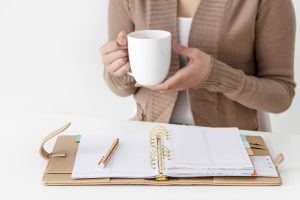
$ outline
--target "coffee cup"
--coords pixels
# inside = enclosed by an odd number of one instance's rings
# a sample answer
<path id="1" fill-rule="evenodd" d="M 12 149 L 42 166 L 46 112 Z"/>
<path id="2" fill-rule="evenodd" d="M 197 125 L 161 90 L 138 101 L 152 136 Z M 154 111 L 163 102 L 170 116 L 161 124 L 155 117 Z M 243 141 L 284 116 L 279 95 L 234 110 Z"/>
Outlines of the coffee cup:
<path id="1" fill-rule="evenodd" d="M 166 31 L 160 30 L 142 30 L 140 31 L 136 31 L 128 34 L 127 38 L 128 40 L 128 45 L 129 61 L 131 68 L 131 72 L 128 73 L 135 78 L 136 82 L 142 85 L 146 86 L 150 86 L 158 84 L 162 82 L 167 76 L 169 71 L 171 59 L 171 33 Z"/>

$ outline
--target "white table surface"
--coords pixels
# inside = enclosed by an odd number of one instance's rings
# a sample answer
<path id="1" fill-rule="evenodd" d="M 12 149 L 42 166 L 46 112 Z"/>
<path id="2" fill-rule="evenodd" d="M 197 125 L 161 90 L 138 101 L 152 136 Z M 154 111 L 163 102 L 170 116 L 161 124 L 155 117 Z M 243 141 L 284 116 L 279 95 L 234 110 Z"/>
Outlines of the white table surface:
<path id="1" fill-rule="evenodd" d="M 50 199 L 60 199 L 65 198 L 74 200 L 79 199 L 132 199 L 188 199 L 240 199 L 238 200 L 255 199 L 300 199 L 300 135 L 294 134 L 287 135 L 287 134 L 254 133 L 246 132 L 250 134 L 257 134 L 263 136 L 273 156 L 279 153 L 283 153 L 286 159 L 279 167 L 283 182 L 283 186 L 174 186 L 44 186 L 41 181 L 47 162 L 41 158 L 38 152 L 42 140 L 47 134 L 63 125 L 67 122 L 71 121 L 72 125 L 66 132 L 66 134 L 79 134 L 83 131 L 91 131 L 100 130 L 100 123 L 101 119 L 75 116 L 52 115 L 33 113 L 14 113 L 6 114 L 0 113 L 0 131 L 1 135 L 0 144 L 0 199 L 38 199 L 43 200 Z M 47 144 L 48 148 L 51 148 L 51 144 Z"/>

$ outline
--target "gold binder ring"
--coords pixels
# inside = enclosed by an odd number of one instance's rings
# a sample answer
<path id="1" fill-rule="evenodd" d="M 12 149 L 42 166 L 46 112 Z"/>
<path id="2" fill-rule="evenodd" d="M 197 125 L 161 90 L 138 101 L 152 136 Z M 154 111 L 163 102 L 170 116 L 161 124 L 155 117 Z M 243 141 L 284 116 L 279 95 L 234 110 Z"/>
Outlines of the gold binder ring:
<path id="1" fill-rule="evenodd" d="M 157 126 L 153 128 L 152 128 L 150 132 L 150 136 L 151 138 L 155 138 L 156 135 L 162 135 L 166 137 L 170 136 L 169 135 L 168 131 L 165 127 L 161 126 Z"/>

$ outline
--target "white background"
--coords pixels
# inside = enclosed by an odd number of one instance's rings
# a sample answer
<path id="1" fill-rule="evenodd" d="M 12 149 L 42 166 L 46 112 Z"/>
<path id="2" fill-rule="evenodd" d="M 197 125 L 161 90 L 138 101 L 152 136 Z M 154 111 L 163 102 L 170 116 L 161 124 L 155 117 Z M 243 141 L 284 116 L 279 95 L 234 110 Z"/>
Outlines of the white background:
<path id="1" fill-rule="evenodd" d="M 100 62 L 99 53 L 99 48 L 107 39 L 107 0 L 16 0 L 0 0 L 0 115 L 6 114 L 18 116 L 20 112 L 51 114 L 59 114 L 85 117 L 97 117 L 126 119 L 130 117 L 134 109 L 134 102 L 132 97 L 122 98 L 113 94 L 105 84 L 102 76 L 103 68 Z M 296 96 L 292 106 L 287 112 L 277 115 L 272 115 L 273 132 L 288 133 L 300 133 L 299 120 L 297 114 L 300 114 L 300 90 L 298 86 Z M 295 63 L 296 81 L 300 84 L 300 70 L 298 66 L 300 62 L 299 52 L 300 54 L 299 31 L 297 37 Z M 300 12 L 300 2 L 294 0 L 296 12 Z M 298 26 L 300 22 L 299 17 Z"/>

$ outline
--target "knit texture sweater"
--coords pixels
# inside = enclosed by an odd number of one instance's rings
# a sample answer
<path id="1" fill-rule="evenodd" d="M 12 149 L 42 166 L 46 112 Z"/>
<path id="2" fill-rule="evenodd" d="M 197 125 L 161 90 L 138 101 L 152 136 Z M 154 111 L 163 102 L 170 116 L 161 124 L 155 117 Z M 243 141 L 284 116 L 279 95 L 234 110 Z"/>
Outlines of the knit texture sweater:
<path id="1" fill-rule="evenodd" d="M 294 71 L 295 15 L 291 0 L 202 0 L 197 9 L 192 22 L 189 40 L 189 47 L 198 48 L 212 56 L 212 68 L 210 73 L 204 81 L 196 87 L 188 89 L 188 96 L 195 124 L 199 126 L 220 127 L 236 127 L 247 130 L 259 130 L 257 119 L 257 110 L 275 113 L 279 113 L 288 109 L 291 104 L 295 93 Z M 109 7 L 109 40 L 115 40 L 120 31 L 132 32 L 137 30 L 152 29 L 166 30 L 172 33 L 172 37 L 177 41 L 177 0 L 110 0 Z M 137 107 L 137 112 L 133 120 L 169 123 L 178 92 L 164 94 L 155 92 L 143 87 L 139 88 L 134 86 L 135 80 L 130 76 L 116 77 L 104 70 L 104 77 L 110 89 L 116 94 L 120 96 L 134 95 Z M 172 52 L 169 76 L 173 75 L 179 68 L 179 56 Z"/>

